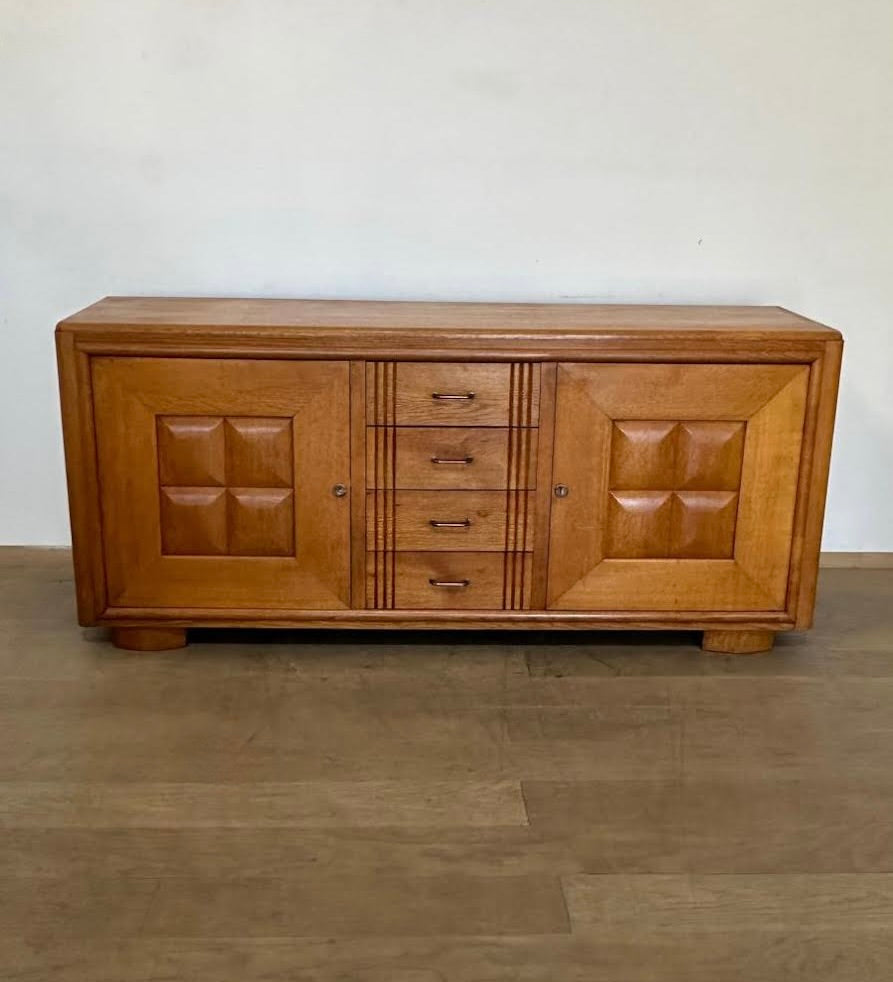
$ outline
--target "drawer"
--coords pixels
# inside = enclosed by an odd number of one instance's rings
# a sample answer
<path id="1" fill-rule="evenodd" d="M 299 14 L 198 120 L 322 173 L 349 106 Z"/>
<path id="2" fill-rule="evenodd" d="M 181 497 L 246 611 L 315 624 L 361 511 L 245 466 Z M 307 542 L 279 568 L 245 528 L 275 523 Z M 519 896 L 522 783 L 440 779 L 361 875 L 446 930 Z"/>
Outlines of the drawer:
<path id="1" fill-rule="evenodd" d="M 534 494 L 529 491 L 520 491 L 520 501 L 514 491 L 507 513 L 507 493 L 503 491 L 453 491 L 445 490 L 423 491 L 404 490 L 394 492 L 393 513 L 385 513 L 384 502 L 380 501 L 377 509 L 372 492 L 368 496 L 366 512 L 368 546 L 385 541 L 394 529 L 393 546 L 397 551 L 418 550 L 447 551 L 503 551 L 506 546 L 506 526 L 508 514 L 508 543 L 510 549 L 531 550 L 532 546 L 534 517 Z"/>
<path id="2" fill-rule="evenodd" d="M 400 425 L 537 426 L 539 417 L 540 365 L 532 364 L 437 362 L 398 362 L 393 368 L 393 374 L 385 380 L 385 370 L 372 363 L 367 366 L 367 420 L 380 423 L 386 420 Z"/>
<path id="3" fill-rule="evenodd" d="M 504 600 L 505 563 L 503 554 L 466 552 L 404 552 L 395 554 L 394 585 L 394 607 L 400 609 L 503 609 Z M 530 553 L 523 555 L 523 606 L 529 608 L 530 578 Z M 367 555 L 367 574 L 371 582 L 375 566 L 373 556 Z M 518 576 L 522 568 L 519 562 Z"/>
<path id="4" fill-rule="evenodd" d="M 367 430 L 367 486 L 371 488 L 394 487 L 401 489 L 499 489 L 535 486 L 537 437 L 537 429 L 476 428 L 466 427 L 403 427 L 387 430 L 370 426 Z"/>

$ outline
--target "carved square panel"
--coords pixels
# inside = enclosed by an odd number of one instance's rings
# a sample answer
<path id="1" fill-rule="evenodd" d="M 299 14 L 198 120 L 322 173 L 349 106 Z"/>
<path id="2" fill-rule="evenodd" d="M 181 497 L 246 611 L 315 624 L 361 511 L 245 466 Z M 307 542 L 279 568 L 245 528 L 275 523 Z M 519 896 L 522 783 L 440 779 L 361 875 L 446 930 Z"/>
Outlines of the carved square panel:
<path id="1" fill-rule="evenodd" d="M 673 496 L 669 556 L 676 558 L 732 558 L 733 552 L 738 496 L 735 492 L 723 491 L 678 491 Z"/>
<path id="2" fill-rule="evenodd" d="M 669 610 L 782 611 L 788 601 L 794 524 L 811 369 L 803 364 L 561 363 L 557 369 L 552 483 L 569 486 L 570 495 L 551 504 L 547 608 L 558 610 Z M 667 465 L 672 445 L 673 467 Z"/>
<path id="3" fill-rule="evenodd" d="M 292 423 L 288 417 L 209 417 L 167 416 L 157 418 L 161 515 L 162 555 L 286 556 L 295 554 Z"/>
<path id="4" fill-rule="evenodd" d="M 674 488 L 697 490 L 734 491 L 739 489 L 743 457 L 745 425 L 740 421 L 699 421 L 679 422 L 678 429 L 676 480 Z"/>
<path id="5" fill-rule="evenodd" d="M 289 489 L 249 489 L 229 489 L 228 494 L 228 526 L 230 555 L 253 556 L 278 556 L 295 555 L 293 491 Z"/>
<path id="6" fill-rule="evenodd" d="M 239 418 L 227 417 L 225 421 L 226 469 L 226 482 L 229 486 L 266 488 L 271 487 L 291 487 L 293 482 L 292 420 L 285 418 Z"/>
<path id="7" fill-rule="evenodd" d="M 224 425 L 222 417 L 194 416 L 160 416 L 157 420 L 157 435 L 160 484 L 174 486 L 223 486 L 225 481 Z"/>
<path id="8" fill-rule="evenodd" d="M 643 490 L 673 487 L 676 450 L 676 423 L 671 421 L 630 420 L 614 422 L 611 448 L 610 487 L 632 490 Z"/>
<path id="9" fill-rule="evenodd" d="M 680 421 L 666 420 L 624 420 L 612 422 L 605 556 L 609 558 L 731 558 L 733 554 L 738 491 L 741 481 L 745 428 L 742 421 L 708 420 Z"/>
<path id="10" fill-rule="evenodd" d="M 668 491 L 617 491 L 610 494 L 608 507 L 605 555 L 611 558 L 644 558 L 667 555 L 669 548 L 672 501 L 672 493 Z"/>
<path id="11" fill-rule="evenodd" d="M 162 553 L 169 555 L 223 555 L 227 553 L 227 513 L 225 490 L 216 488 L 162 488 L 160 496 L 161 516 Z"/>

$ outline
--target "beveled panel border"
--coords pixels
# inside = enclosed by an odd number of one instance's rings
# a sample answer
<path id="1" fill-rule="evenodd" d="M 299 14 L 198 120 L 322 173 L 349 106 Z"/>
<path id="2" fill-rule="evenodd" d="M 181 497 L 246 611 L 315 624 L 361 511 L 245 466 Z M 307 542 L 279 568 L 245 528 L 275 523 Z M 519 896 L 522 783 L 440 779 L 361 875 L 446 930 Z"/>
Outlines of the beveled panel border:
<path id="1" fill-rule="evenodd" d="M 572 497 L 564 500 L 564 522 L 573 522 L 572 515 L 586 514 L 591 535 L 564 536 L 560 562 L 550 563 L 549 610 L 646 609 L 651 597 L 655 608 L 669 610 L 681 608 L 691 596 L 705 597 L 704 608 L 728 610 L 785 610 L 806 404 L 809 366 L 606 366 L 561 365 L 558 369 L 566 388 L 559 387 L 556 432 L 565 420 L 565 437 L 579 431 L 572 423 L 585 413 L 588 456 L 556 436 L 556 469 L 553 480 L 574 485 Z M 747 423 L 738 517 L 733 560 L 655 559 L 606 559 L 603 554 L 612 422 L 616 419 L 745 419 Z M 590 473 L 580 471 L 580 460 L 594 461 Z"/>

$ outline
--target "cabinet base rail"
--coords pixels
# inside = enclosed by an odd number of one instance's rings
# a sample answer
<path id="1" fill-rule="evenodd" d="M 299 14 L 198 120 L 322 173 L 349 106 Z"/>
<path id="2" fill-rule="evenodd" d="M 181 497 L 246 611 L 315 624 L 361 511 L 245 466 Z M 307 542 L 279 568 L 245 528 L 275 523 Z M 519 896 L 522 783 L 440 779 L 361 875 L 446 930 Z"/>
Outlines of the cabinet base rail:
<path id="1" fill-rule="evenodd" d="M 117 647 L 124 650 L 149 652 L 179 649 L 188 645 L 187 627 L 129 626 L 116 626 L 111 629 L 111 641 Z M 703 631 L 701 646 L 705 652 L 731 654 L 754 654 L 769 651 L 773 646 L 776 632 L 772 630 L 711 629 Z M 439 624 L 433 619 L 430 625 L 436 628 L 471 629 L 468 624 L 460 624 L 447 622 Z M 375 624 L 340 624 L 341 627 L 370 628 Z M 605 629 L 578 624 L 570 626 L 580 629 L 599 630 Z M 269 624 L 261 625 L 255 622 L 242 626 L 270 628 Z M 515 622 L 511 627 L 515 629 L 525 625 Z M 206 624 L 201 626 L 219 628 L 219 624 Z M 304 629 L 319 625 L 305 624 Z M 276 629 L 288 629 L 280 624 Z M 299 630 L 299 625 L 288 625 Z M 379 625 L 390 629 L 392 625 Z M 487 624 L 486 628 L 492 628 L 493 624 Z M 237 626 L 226 624 L 227 628 Z M 655 644 L 660 642 L 655 636 Z"/>

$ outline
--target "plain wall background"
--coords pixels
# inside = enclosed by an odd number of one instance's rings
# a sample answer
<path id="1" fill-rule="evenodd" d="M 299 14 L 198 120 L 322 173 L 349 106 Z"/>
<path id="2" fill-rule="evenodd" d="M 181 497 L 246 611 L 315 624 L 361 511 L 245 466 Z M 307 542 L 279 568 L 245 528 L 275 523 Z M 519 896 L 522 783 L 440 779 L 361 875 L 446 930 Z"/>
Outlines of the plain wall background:
<path id="1" fill-rule="evenodd" d="M 68 528 L 52 336 L 55 321 L 107 293 L 396 298 L 778 303 L 839 327 L 847 339 L 824 549 L 893 550 L 893 12 L 889 0 L 125 0 L 0 0 L 0 543 L 67 544 Z"/>

